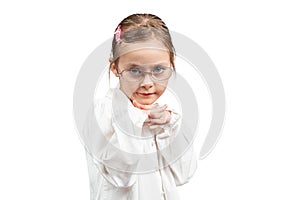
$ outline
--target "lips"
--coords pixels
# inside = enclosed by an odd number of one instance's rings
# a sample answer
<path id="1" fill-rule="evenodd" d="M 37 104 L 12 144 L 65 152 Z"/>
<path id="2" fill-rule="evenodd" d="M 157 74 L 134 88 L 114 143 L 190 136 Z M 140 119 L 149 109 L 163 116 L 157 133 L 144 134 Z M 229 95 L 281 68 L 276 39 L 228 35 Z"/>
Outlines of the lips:
<path id="1" fill-rule="evenodd" d="M 136 93 L 142 96 L 150 96 L 156 94 L 154 93 Z"/>

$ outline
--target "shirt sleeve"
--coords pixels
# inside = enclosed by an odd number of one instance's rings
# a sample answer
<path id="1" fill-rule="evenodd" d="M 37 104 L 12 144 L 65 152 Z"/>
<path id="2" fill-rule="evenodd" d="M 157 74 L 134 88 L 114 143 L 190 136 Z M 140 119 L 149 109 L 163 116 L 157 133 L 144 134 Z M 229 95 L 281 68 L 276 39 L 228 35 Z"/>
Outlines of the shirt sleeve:
<path id="1" fill-rule="evenodd" d="M 125 188 L 130 187 L 135 184 L 137 177 L 137 175 L 133 173 L 137 167 L 139 162 L 140 161 L 136 158 L 125 152 L 120 151 L 116 149 L 113 145 L 113 143 L 117 143 L 119 141 L 114 137 L 113 137 L 110 142 L 111 142 L 105 149 L 102 154 L 101 159 L 103 162 L 103 164 L 98 164 L 98 168 L 101 172 L 102 176 L 110 183 L 114 186 L 120 188 Z"/>
<path id="2" fill-rule="evenodd" d="M 126 153 L 118 150 L 119 142 L 117 135 L 114 130 L 111 120 L 111 110 L 110 101 L 106 99 L 97 101 L 94 105 L 94 110 L 90 114 L 90 115 L 94 114 L 96 119 L 93 122 L 93 117 L 89 116 L 86 122 L 83 133 L 86 141 L 85 148 L 86 146 L 90 183 L 91 193 L 95 193 L 96 188 L 100 187 L 99 174 L 108 182 L 115 187 L 122 188 L 131 187 L 136 181 L 137 176 L 130 172 L 134 171 L 135 168 L 138 164 L 138 160 L 131 157 Z M 114 166 L 122 166 L 124 170 L 122 171 L 114 168 Z M 99 138 L 99 134 L 103 136 Z"/>
<path id="3" fill-rule="evenodd" d="M 182 185 L 186 183 L 191 179 L 195 172 L 197 167 L 197 160 L 192 147 L 191 147 L 180 157 L 177 161 L 170 165 L 169 166 L 176 184 L 178 186 Z"/>
<path id="4" fill-rule="evenodd" d="M 181 142 L 176 145 L 172 147 L 177 147 L 181 146 L 182 147 L 179 151 L 184 150 L 184 153 L 179 152 L 171 148 L 167 149 L 167 154 L 168 159 L 174 158 L 175 162 L 171 162 L 168 166 L 171 172 L 175 182 L 177 186 L 183 185 L 183 184 L 187 183 L 194 174 L 196 170 L 197 166 L 197 159 L 190 141 L 187 139 L 188 137 L 183 136 Z M 178 134 L 185 134 L 185 131 L 179 132 L 181 122 L 181 118 L 179 114 L 175 112 L 172 112 L 171 120 L 168 125 L 163 126 L 163 132 L 161 135 L 157 135 L 156 139 L 158 148 L 158 151 L 162 150 L 172 143 L 177 135 Z M 175 158 L 174 154 L 179 155 L 180 153 L 179 159 Z M 165 162 L 170 162 L 170 160 Z M 164 155 L 161 156 L 164 157 Z"/>
<path id="5" fill-rule="evenodd" d="M 96 164 L 93 160 L 93 157 L 86 151 L 87 164 L 88 168 L 89 183 L 90 187 L 90 199 L 96 199 L 95 197 L 99 195 L 99 186 L 102 185 L 103 179 L 101 174 L 99 170 L 98 171 L 98 167 Z"/>

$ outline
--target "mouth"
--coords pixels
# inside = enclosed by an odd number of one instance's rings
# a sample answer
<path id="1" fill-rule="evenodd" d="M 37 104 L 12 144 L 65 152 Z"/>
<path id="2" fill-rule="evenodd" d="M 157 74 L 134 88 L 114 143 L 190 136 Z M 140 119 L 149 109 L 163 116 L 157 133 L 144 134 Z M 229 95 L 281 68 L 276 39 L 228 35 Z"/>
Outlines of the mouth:
<path id="1" fill-rule="evenodd" d="M 154 95 L 156 93 L 145 93 L 147 92 L 143 93 L 139 93 L 139 91 L 137 94 L 144 97 L 148 97 Z"/>

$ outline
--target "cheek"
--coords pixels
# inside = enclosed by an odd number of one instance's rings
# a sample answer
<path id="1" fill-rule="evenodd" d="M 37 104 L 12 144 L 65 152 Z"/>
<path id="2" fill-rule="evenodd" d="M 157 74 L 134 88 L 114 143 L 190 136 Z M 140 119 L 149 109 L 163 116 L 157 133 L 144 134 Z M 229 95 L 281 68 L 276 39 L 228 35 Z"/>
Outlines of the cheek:
<path id="1" fill-rule="evenodd" d="M 139 88 L 139 84 L 138 83 L 130 82 L 125 82 L 120 79 L 120 86 L 121 90 L 125 93 L 128 98 L 131 98 L 132 94 Z"/>
<path id="2" fill-rule="evenodd" d="M 164 92 L 166 88 L 165 87 L 161 88 L 163 87 L 160 88 L 156 90 L 158 95 L 161 96 Z"/>
<path id="3" fill-rule="evenodd" d="M 156 90 L 157 92 L 162 93 L 164 92 L 167 86 L 168 82 L 167 80 L 166 82 L 162 82 L 158 83 L 155 84 Z"/>

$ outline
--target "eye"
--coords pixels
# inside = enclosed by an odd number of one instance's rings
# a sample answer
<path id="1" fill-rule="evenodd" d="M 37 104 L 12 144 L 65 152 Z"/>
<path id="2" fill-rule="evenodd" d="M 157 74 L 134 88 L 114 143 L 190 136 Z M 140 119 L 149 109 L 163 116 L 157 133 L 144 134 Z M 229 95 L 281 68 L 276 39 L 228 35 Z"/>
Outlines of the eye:
<path id="1" fill-rule="evenodd" d="M 140 74 L 141 72 L 139 68 L 132 68 L 128 70 L 131 74 Z"/>
<path id="2" fill-rule="evenodd" d="M 165 69 L 165 67 L 155 67 L 153 71 L 155 73 L 162 73 Z"/>

